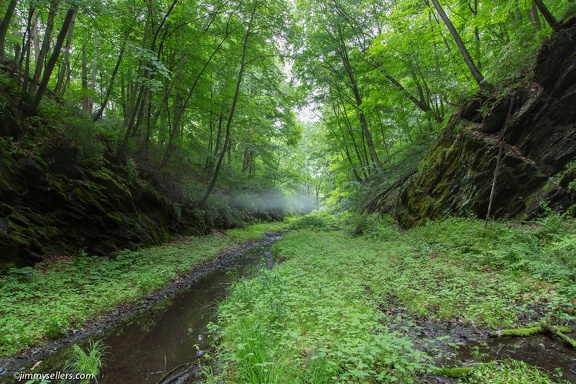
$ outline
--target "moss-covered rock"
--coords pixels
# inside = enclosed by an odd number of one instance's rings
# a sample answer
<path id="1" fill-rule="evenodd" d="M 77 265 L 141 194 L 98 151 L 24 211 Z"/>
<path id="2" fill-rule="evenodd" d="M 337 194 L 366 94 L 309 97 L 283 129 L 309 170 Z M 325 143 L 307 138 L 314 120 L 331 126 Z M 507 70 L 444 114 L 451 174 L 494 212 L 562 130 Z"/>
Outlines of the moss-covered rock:
<path id="1" fill-rule="evenodd" d="M 452 117 L 440 138 L 430 149 L 415 175 L 403 190 L 397 216 L 400 223 L 407 227 L 420 224 L 427 220 L 449 215 L 486 217 L 500 146 L 503 142 L 503 150 L 493 198 L 491 216 L 502 217 L 529 218 L 541 213 L 543 201 L 552 209 L 560 211 L 572 210 L 576 200 L 574 177 L 576 172 L 567 169 L 567 165 L 576 159 L 576 50 L 576 25 L 567 26 L 544 44 L 539 53 L 534 77 L 495 92 L 488 97 L 478 95 L 465 104 L 461 111 Z"/>

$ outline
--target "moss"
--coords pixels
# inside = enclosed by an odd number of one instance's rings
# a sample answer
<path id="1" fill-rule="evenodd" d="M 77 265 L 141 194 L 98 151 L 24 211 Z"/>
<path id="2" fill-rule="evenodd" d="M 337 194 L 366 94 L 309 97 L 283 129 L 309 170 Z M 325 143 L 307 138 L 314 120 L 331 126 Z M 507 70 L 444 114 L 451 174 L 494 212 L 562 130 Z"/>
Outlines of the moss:
<path id="1" fill-rule="evenodd" d="M 107 217 L 120 224 L 124 222 L 124 220 L 120 212 L 114 211 L 116 212 L 108 212 L 106 215 Z"/>
<path id="2" fill-rule="evenodd" d="M 544 329 L 541 327 L 527 327 L 529 328 L 510 329 L 506 329 L 491 333 L 490 335 L 494 337 L 525 337 L 541 333 Z"/>
<path id="3" fill-rule="evenodd" d="M 130 176 L 126 181 L 120 182 L 118 179 L 118 175 L 113 172 L 107 167 L 100 167 L 96 169 L 89 169 L 87 172 L 89 178 L 95 182 L 95 185 L 106 188 L 107 190 L 111 189 L 112 185 L 119 190 L 123 192 L 131 198 L 133 198 L 132 193 L 127 185 L 131 180 Z"/>
<path id="4" fill-rule="evenodd" d="M 531 208 L 537 197 L 537 193 L 535 193 L 530 195 L 524 199 L 524 204 L 525 208 L 527 211 Z"/>
<path id="5" fill-rule="evenodd" d="M 560 330 L 556 330 L 556 335 L 560 338 L 568 345 L 576 349 L 576 340 L 573 339 L 567 336 L 562 332 Z"/>
<path id="6" fill-rule="evenodd" d="M 430 178 L 433 177 L 437 177 L 438 174 L 437 170 L 444 164 L 447 152 L 447 148 L 441 145 L 432 149 L 427 155 L 424 159 L 419 166 L 418 173 L 420 175 L 421 181 L 419 184 L 429 185 L 431 181 Z"/>
<path id="7" fill-rule="evenodd" d="M 30 241 L 24 237 L 17 234 L 13 234 L 10 236 L 12 240 L 13 240 L 20 245 L 27 246 L 30 244 Z"/>

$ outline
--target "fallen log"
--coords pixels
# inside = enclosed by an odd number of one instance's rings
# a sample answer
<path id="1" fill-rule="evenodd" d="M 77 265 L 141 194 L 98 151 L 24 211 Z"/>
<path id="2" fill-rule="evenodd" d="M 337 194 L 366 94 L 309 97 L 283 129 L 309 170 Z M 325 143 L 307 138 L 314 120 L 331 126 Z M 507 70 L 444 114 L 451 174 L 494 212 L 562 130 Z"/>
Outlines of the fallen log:
<path id="1" fill-rule="evenodd" d="M 565 326 L 551 326 L 546 324 L 542 324 L 544 325 L 533 327 L 522 328 L 514 329 L 505 329 L 497 331 L 491 332 L 488 334 L 492 337 L 525 337 L 543 333 L 548 333 L 554 335 L 558 337 L 562 340 L 568 345 L 576 349 L 576 340 L 573 339 L 564 334 L 567 333 L 572 333 L 572 328 Z"/>

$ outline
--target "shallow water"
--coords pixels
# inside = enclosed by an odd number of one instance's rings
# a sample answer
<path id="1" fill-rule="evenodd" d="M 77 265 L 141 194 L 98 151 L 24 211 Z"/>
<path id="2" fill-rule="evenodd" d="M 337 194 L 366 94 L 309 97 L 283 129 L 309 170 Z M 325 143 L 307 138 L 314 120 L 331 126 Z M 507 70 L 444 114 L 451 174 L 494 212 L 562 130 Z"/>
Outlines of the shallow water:
<path id="1" fill-rule="evenodd" d="M 192 286 L 178 293 L 171 298 L 161 302 L 149 311 L 142 312 L 135 317 L 115 327 L 102 341 L 109 347 L 110 356 L 106 360 L 106 365 L 100 383 L 118 383 L 133 384 L 159 381 L 163 374 L 183 365 L 182 370 L 197 362 L 209 347 L 206 326 L 213 319 L 217 303 L 225 298 L 231 285 L 235 280 L 251 275 L 262 261 L 271 266 L 272 257 L 270 247 L 279 237 L 270 237 L 241 252 L 240 257 L 232 265 L 224 266 L 206 275 Z"/>
<path id="2" fill-rule="evenodd" d="M 469 344 L 460 348 L 456 354 L 456 359 L 463 363 L 472 363 L 478 361 L 478 353 L 486 357 L 482 361 L 487 361 L 510 358 L 510 359 L 521 360 L 531 365 L 537 366 L 542 368 L 549 373 L 554 373 L 558 370 L 562 372 L 562 379 L 576 384 L 576 351 L 565 345 L 561 340 L 541 334 L 527 337 L 493 338 L 473 344 Z M 474 345 L 478 348 L 473 349 Z"/>

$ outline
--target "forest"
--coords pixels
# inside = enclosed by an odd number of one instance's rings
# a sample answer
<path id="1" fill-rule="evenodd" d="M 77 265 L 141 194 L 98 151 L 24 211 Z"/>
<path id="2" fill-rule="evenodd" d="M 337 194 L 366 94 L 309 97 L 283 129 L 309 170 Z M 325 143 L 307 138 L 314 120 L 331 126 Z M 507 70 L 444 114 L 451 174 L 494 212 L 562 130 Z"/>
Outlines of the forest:
<path id="1" fill-rule="evenodd" d="M 576 3 L 572 0 L 140 0 L 0 0 L 0 382 L 61 382 L 51 378 L 18 376 L 45 361 L 40 371 L 91 374 L 96 382 L 333 383 L 525 383 L 574 382 L 576 311 L 576 145 Z M 145 377 L 118 376 L 107 354 L 129 360 L 97 334 L 135 316 L 142 332 L 153 336 L 154 322 L 187 287 L 201 285 L 203 276 L 236 263 L 249 248 L 262 246 L 250 273 L 239 274 L 213 303 L 199 334 L 188 326 L 181 337 L 191 350 L 159 352 Z M 539 359 L 538 344 L 547 351 Z"/>

